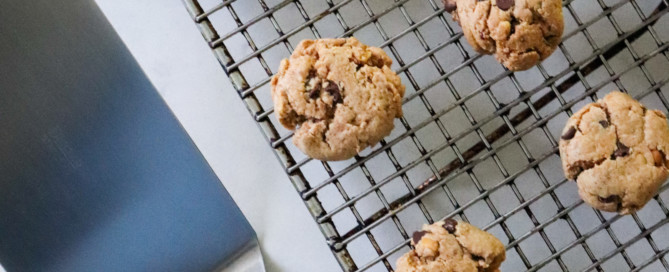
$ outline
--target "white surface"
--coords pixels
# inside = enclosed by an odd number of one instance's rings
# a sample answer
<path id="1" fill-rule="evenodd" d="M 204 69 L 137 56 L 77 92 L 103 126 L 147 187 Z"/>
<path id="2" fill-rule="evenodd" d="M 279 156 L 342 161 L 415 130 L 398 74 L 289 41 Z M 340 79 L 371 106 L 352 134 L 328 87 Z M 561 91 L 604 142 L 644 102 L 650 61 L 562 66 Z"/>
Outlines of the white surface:
<path id="1" fill-rule="evenodd" d="M 323 237 L 272 153 L 270 148 L 239 98 L 232 88 L 225 75 L 180 1 L 130 1 L 96 0 L 98 4 L 162 96 L 178 118 L 257 232 L 265 257 L 265 263 L 269 271 L 341 271 L 326 245 Z"/>

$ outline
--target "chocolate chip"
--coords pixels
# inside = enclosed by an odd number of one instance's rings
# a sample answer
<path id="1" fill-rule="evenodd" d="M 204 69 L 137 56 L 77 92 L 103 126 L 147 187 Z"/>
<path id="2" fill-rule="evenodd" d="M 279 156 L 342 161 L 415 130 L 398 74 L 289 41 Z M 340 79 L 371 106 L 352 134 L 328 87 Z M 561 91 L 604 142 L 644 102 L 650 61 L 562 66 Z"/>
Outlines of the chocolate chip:
<path id="1" fill-rule="evenodd" d="M 412 238 L 414 245 L 419 243 L 423 236 L 427 234 L 429 232 L 427 231 L 417 231 L 413 233 Z"/>
<path id="2" fill-rule="evenodd" d="M 629 155 L 629 147 L 625 146 L 625 145 L 618 141 L 617 143 L 617 147 L 618 149 L 613 153 L 614 157 L 623 157 Z"/>
<path id="3" fill-rule="evenodd" d="M 584 171 L 591 169 L 597 165 L 601 164 L 605 159 L 601 159 L 597 161 L 587 160 L 580 160 L 573 163 L 572 164 L 568 171 L 571 177 L 575 179 L 577 179 L 580 174 Z"/>
<path id="4" fill-rule="evenodd" d="M 450 13 L 451 12 L 455 11 L 457 9 L 457 5 L 456 0 L 442 0 L 442 1 L 444 5 L 445 10 Z"/>
<path id="5" fill-rule="evenodd" d="M 447 231 L 452 234 L 456 231 L 457 221 L 453 219 L 449 218 L 444 221 L 443 228 Z"/>
<path id="6" fill-rule="evenodd" d="M 656 150 L 651 150 L 652 153 L 654 161 L 654 165 L 658 167 L 666 165 L 665 164 L 665 155 L 662 151 Z"/>
<path id="7" fill-rule="evenodd" d="M 607 197 L 598 197 L 599 201 L 603 203 L 611 203 L 620 202 L 621 200 L 619 196 L 617 195 L 611 195 Z"/>
<path id="8" fill-rule="evenodd" d="M 343 99 L 342 99 L 339 87 L 336 83 L 332 81 L 328 81 L 328 85 L 325 87 L 325 91 L 327 92 L 333 97 L 333 101 L 335 104 L 339 103 L 343 103 Z"/>
<path id="9" fill-rule="evenodd" d="M 502 10 L 506 11 L 511 8 L 514 4 L 515 1 L 513 0 L 497 0 L 496 3 L 498 8 L 499 8 Z"/>
<path id="10" fill-rule="evenodd" d="M 561 136 L 561 139 L 566 140 L 570 140 L 574 138 L 576 132 L 576 128 L 572 126 Z"/>
<path id="11" fill-rule="evenodd" d="M 321 86 L 320 84 L 316 84 L 312 90 L 310 90 L 309 95 L 310 98 L 312 99 L 316 99 L 320 96 Z"/>
<path id="12" fill-rule="evenodd" d="M 588 170 L 594 167 L 595 166 L 595 162 L 591 161 L 578 161 L 574 163 L 574 165 L 578 165 L 581 169 L 586 170 Z"/>
<path id="13" fill-rule="evenodd" d="M 520 24 L 520 21 L 514 17 L 512 17 L 510 23 L 511 24 L 510 31 L 510 35 L 511 35 L 515 34 L 516 30 L 516 26 Z"/>
<path id="14" fill-rule="evenodd" d="M 321 88 L 320 83 L 315 83 L 313 88 L 309 91 L 309 96 L 311 99 L 315 99 L 319 97 L 320 95 Z M 310 69 L 305 82 L 305 88 L 308 88 L 308 84 L 310 83 L 313 78 L 317 77 L 317 71 L 314 69 Z"/>
<path id="15" fill-rule="evenodd" d="M 600 120 L 602 121 L 599 121 L 599 123 L 603 128 L 607 128 L 610 125 L 608 121 L 604 120 Z"/>
<path id="16" fill-rule="evenodd" d="M 481 256 L 476 255 L 472 254 L 471 255 L 472 259 L 477 262 L 480 261 L 482 261 L 486 259 Z"/>
<path id="17" fill-rule="evenodd" d="M 308 74 L 307 78 L 307 82 L 308 81 L 313 78 L 317 76 L 317 70 L 313 69 L 311 69 Z"/>

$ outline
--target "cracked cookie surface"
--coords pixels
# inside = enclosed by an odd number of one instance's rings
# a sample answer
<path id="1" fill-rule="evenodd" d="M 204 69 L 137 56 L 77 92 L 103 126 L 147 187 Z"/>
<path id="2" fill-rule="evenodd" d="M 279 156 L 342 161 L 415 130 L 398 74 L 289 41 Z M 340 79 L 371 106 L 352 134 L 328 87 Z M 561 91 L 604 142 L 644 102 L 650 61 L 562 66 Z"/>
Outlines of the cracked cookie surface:
<path id="1" fill-rule="evenodd" d="M 564 173 L 567 178 L 577 181 L 580 196 L 586 203 L 599 210 L 628 214 L 639 210 L 654 196 L 669 174 L 668 168 L 669 164 L 669 128 L 665 115 L 660 111 L 647 109 L 641 104 L 626 94 L 619 92 L 612 92 L 596 102 L 587 105 L 577 112 L 569 119 L 561 137 L 559 147 Z"/>
<path id="2" fill-rule="evenodd" d="M 504 245 L 494 236 L 467 223 L 450 219 L 429 225 L 424 225 L 422 230 L 414 233 L 412 239 L 412 244 L 416 248 L 398 259 L 396 272 L 438 272 L 447 271 L 470 272 L 488 272 L 499 271 L 499 267 L 506 257 Z"/>
<path id="3" fill-rule="evenodd" d="M 562 0 L 556 0 L 443 0 L 446 11 L 451 12 L 454 18 L 461 26 L 464 35 L 472 47 L 478 52 L 484 54 L 494 54 L 497 60 L 510 70 L 515 71 L 527 70 L 548 57 L 554 52 L 561 40 L 564 29 L 564 21 L 562 11 Z"/>
<path id="4" fill-rule="evenodd" d="M 320 160 L 344 160 L 352 157 L 367 147 L 374 145 L 390 133 L 394 126 L 394 119 L 402 116 L 402 99 L 405 89 L 399 76 L 390 69 L 392 61 L 381 48 L 365 46 L 355 38 L 338 39 L 303 40 L 295 49 L 290 58 L 282 60 L 278 73 L 271 79 L 271 91 L 276 116 L 283 126 L 294 131 L 293 142 L 303 152 L 310 157 Z"/>

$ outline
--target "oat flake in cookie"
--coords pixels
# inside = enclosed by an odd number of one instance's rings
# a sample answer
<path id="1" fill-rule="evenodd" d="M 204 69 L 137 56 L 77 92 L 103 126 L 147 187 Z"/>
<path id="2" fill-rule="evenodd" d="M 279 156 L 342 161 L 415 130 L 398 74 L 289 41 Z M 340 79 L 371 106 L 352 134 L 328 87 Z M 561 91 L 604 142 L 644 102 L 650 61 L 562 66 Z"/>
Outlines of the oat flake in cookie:
<path id="1" fill-rule="evenodd" d="M 505 259 L 505 249 L 503 244 L 494 236 L 467 223 L 450 219 L 429 225 L 424 225 L 422 230 L 414 233 L 411 242 L 415 249 L 407 253 L 398 259 L 396 272 L 439 272 L 448 271 L 471 272 L 489 272 L 498 271 L 501 264 Z"/>
<path id="2" fill-rule="evenodd" d="M 619 92 L 612 92 L 596 102 L 587 105 L 572 116 L 568 121 L 560 140 L 559 147 L 564 172 L 567 178 L 577 180 L 580 197 L 591 206 L 600 210 L 628 214 L 639 210 L 652 198 L 668 176 L 669 156 L 669 126 L 663 113 L 656 110 L 648 110 L 636 100 L 626 94 Z"/>
<path id="3" fill-rule="evenodd" d="M 483 54 L 494 54 L 498 61 L 510 70 L 515 71 L 527 70 L 551 55 L 561 41 L 564 25 L 561 0 L 442 0 L 446 11 L 452 13 L 454 20 L 458 21 L 462 28 L 464 36 L 476 51 Z"/>
<path id="4" fill-rule="evenodd" d="M 394 126 L 394 119 L 402 116 L 402 99 L 405 89 L 398 75 L 390 69 L 392 61 L 381 48 L 366 46 L 354 38 L 338 39 L 303 40 L 295 49 L 290 58 L 282 61 L 278 71 L 271 81 L 271 90 L 275 113 L 279 121 L 284 127 L 295 131 L 293 142 L 302 151 L 310 157 L 320 160 L 344 160 L 352 157 L 367 147 L 374 145 L 390 133 Z"/>

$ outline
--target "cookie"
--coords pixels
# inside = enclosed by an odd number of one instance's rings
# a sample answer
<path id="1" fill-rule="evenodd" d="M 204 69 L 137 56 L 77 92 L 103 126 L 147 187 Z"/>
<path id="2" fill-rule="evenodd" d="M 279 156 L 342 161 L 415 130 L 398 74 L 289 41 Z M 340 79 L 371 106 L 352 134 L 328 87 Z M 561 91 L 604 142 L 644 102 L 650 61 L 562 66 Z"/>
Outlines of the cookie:
<path id="1" fill-rule="evenodd" d="M 402 116 L 402 100 L 405 90 L 400 78 L 391 68 L 392 61 L 381 48 L 365 46 L 355 38 L 339 39 L 305 40 L 300 43 L 289 58 L 282 61 L 278 73 L 271 79 L 271 92 L 276 116 L 281 124 L 290 130 L 294 130 L 293 143 L 308 156 L 320 160 L 344 160 L 352 157 L 367 147 L 374 145 L 388 135 L 394 127 L 394 119 Z"/>
<path id="2" fill-rule="evenodd" d="M 494 54 L 497 60 L 510 70 L 515 71 L 527 70 L 552 54 L 560 43 L 564 28 L 564 23 L 561 0 L 443 0 L 445 8 L 461 26 L 464 35 L 473 48 L 481 54 Z"/>
<path id="3" fill-rule="evenodd" d="M 415 249 L 400 257 L 397 262 L 397 272 L 437 272 L 448 271 L 471 272 L 489 272 L 498 271 L 501 264 L 505 259 L 505 249 L 503 244 L 494 236 L 467 223 L 450 219 L 429 225 L 424 225 L 422 231 L 418 231 L 413 234 L 412 243 Z"/>
<path id="4" fill-rule="evenodd" d="M 669 128 L 665 114 L 656 110 L 648 110 L 641 104 L 626 94 L 619 92 L 612 92 L 596 102 L 587 105 L 573 115 L 568 121 L 561 137 L 559 147 L 563 169 L 566 177 L 577 181 L 579 194 L 584 201 L 596 209 L 623 214 L 628 214 L 639 210 L 654 196 L 669 174 Z"/>

